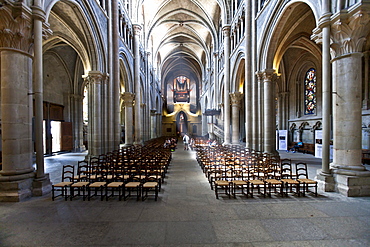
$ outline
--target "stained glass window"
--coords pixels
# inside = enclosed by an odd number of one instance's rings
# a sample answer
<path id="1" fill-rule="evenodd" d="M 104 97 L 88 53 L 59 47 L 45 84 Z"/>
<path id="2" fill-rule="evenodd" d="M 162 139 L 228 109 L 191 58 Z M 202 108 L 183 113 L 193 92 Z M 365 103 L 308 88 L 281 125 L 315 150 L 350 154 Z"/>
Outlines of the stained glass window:
<path id="1" fill-rule="evenodd" d="M 316 71 L 313 67 L 306 72 L 304 87 L 305 85 L 305 115 L 315 114 L 316 104 Z"/>

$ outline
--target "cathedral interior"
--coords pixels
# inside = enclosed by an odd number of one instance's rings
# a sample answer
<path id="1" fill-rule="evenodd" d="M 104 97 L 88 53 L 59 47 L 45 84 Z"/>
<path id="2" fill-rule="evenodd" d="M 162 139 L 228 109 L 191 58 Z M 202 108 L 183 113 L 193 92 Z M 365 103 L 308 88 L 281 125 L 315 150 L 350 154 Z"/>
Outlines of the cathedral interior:
<path id="1" fill-rule="evenodd" d="M 71 207 L 62 199 L 53 200 L 54 185 L 62 181 L 61 172 L 65 165 L 77 166 L 82 161 L 92 164 L 94 159 L 98 159 L 127 152 L 135 152 L 135 158 L 154 152 L 162 158 L 168 153 L 161 145 L 171 137 L 179 141 L 170 154 L 169 181 L 163 183 L 164 192 L 159 188 L 158 200 L 170 210 L 164 229 L 159 217 L 154 221 L 141 218 L 155 203 L 149 197 L 144 203 L 126 204 L 125 218 L 139 208 L 142 215 L 136 219 L 134 229 L 144 225 L 151 235 L 159 237 L 149 230 L 148 224 L 165 232 L 164 239 L 152 242 L 125 225 L 124 229 L 136 236 L 126 240 L 127 246 L 146 245 L 164 246 L 186 244 L 218 245 L 249 242 L 252 247 L 260 243 L 273 246 L 277 241 L 284 246 L 305 244 L 309 246 L 369 246 L 369 233 L 362 232 L 352 233 L 342 242 L 339 232 L 331 234 L 329 228 L 315 231 L 315 224 L 323 225 L 327 216 L 331 225 L 340 220 L 324 208 L 331 206 L 341 208 L 340 217 L 358 217 L 350 223 L 369 230 L 370 162 L 370 0 L 55 0 L 0 0 L 0 138 L 0 208 L 4 210 L 2 223 L 9 224 L 16 212 L 45 207 L 55 214 L 55 205 L 65 210 L 66 214 L 76 216 L 72 209 L 95 207 L 92 212 L 97 213 L 100 201 L 94 198 L 90 204 L 82 197 Z M 238 168 L 241 157 L 261 155 L 261 162 L 288 159 L 309 164 L 309 174 L 320 196 L 292 196 L 292 200 L 285 200 L 283 191 L 273 200 L 258 199 L 247 206 L 259 216 L 256 232 L 261 238 L 238 239 L 221 238 L 227 232 L 209 215 L 197 225 L 197 216 L 188 214 L 181 220 L 169 207 L 182 203 L 203 217 L 201 205 L 212 211 L 218 206 L 231 215 L 219 215 L 226 228 L 252 213 L 241 214 L 246 201 L 235 200 L 228 205 L 226 197 L 218 198 L 217 188 L 235 196 L 237 187 L 243 192 L 243 186 L 227 180 L 226 185 L 208 178 L 212 187 L 203 191 L 204 171 L 208 169 L 201 155 L 207 147 L 213 157 L 210 163 L 225 162 L 227 155 L 238 155 Z M 308 221 L 313 238 L 284 238 L 284 233 L 271 232 L 274 228 L 261 220 L 258 203 L 273 211 L 271 204 L 302 206 L 316 218 L 310 221 L 307 215 L 288 225 L 288 229 L 303 229 L 298 220 Z M 27 242 L 32 236 L 26 235 L 18 239 L 8 236 L 22 232 L 21 227 L 0 227 L 0 246 L 32 246 L 63 245 L 63 237 L 47 244 L 45 236 L 52 233 L 37 221 L 36 226 L 46 232 L 42 238 Z M 186 133 L 193 140 L 192 150 L 183 150 L 183 138 Z M 173 238 L 183 227 L 195 240 Z M 101 209 L 120 215 L 119 206 L 106 205 Z M 253 196 L 253 182 L 247 182 L 247 194 Z M 266 197 L 272 184 L 263 178 Z M 99 246 L 114 246 L 113 242 L 103 243 L 95 236 Z M 25 222 L 16 217 L 15 223 L 23 222 L 32 228 L 32 220 Z M 61 218 L 51 218 L 49 213 L 46 220 L 50 224 Z M 183 187 L 171 179 L 171 166 L 177 180 Z M 195 230 L 204 231 L 198 242 Z M 209 144 L 214 141 L 217 145 L 217 152 Z M 88 184 L 80 190 L 90 193 Z M 269 217 L 271 224 L 278 224 L 274 217 Z M 172 197 L 176 191 L 187 195 Z M 300 187 L 296 187 L 296 195 L 302 195 Z M 64 246 L 77 245 L 70 240 Z M 234 206 L 232 216 L 227 206 Z M 112 219 L 113 213 L 106 213 L 106 217 Z M 184 179 L 198 185 L 185 184 Z M 195 178 L 196 169 L 202 176 Z M 244 222 L 251 228 L 254 222 Z M 194 199 L 189 191 L 197 192 Z M 288 220 L 288 213 L 280 218 Z M 92 245 L 86 241 L 80 246 Z M 101 231 L 108 236 L 114 233 Z M 40 217 L 32 211 L 32 217 Z M 184 169 L 181 177 L 180 167 Z"/>

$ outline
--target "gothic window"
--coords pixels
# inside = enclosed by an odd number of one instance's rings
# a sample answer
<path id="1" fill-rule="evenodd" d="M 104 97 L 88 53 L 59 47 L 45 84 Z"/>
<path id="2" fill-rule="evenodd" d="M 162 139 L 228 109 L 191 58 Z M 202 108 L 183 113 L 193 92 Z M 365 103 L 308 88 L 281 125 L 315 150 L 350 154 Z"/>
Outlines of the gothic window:
<path id="1" fill-rule="evenodd" d="M 305 94 L 304 98 L 305 104 L 305 109 L 304 114 L 306 115 L 315 114 L 316 104 L 316 71 L 313 67 L 306 72 L 304 86 L 304 90 Z"/>

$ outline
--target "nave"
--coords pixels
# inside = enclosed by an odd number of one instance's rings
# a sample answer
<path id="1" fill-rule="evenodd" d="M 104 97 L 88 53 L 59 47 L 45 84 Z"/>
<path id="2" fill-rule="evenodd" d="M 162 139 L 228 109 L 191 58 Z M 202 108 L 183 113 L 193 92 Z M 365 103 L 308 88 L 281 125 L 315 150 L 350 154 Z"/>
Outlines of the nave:
<path id="1" fill-rule="evenodd" d="M 239 197 L 235 200 L 224 197 L 217 199 L 195 158 L 195 151 L 183 151 L 183 145 L 180 141 L 174 154 L 157 202 L 150 198 L 144 201 L 137 201 L 133 198 L 123 201 L 113 198 L 108 201 L 102 201 L 97 197 L 87 202 L 78 197 L 72 201 L 65 201 L 61 197 L 52 202 L 50 194 L 42 197 L 34 197 L 22 203 L 0 202 L 0 246 L 7 246 L 277 246 L 370 246 L 370 198 L 349 198 L 339 194 L 319 191 L 319 197 L 310 196 L 300 197 L 293 196 L 265 198 L 261 195 L 251 198 Z M 45 158 L 46 172 L 50 174 L 51 181 L 55 183 L 60 176 L 61 166 L 67 163 L 77 164 L 86 154 L 66 153 Z M 320 168 L 320 161 L 307 154 L 280 153 L 281 157 L 289 157 L 301 160 L 308 159 L 310 164 L 316 161 L 318 165 L 311 165 L 310 171 Z"/>

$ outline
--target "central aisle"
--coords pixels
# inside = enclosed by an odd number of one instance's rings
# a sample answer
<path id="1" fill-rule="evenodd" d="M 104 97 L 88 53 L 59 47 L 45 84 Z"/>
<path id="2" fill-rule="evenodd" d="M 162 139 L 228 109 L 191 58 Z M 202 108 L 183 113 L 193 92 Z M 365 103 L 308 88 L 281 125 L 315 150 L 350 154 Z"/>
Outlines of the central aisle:
<path id="1" fill-rule="evenodd" d="M 168 203 L 183 204 L 208 204 L 215 199 L 214 191 L 211 190 L 207 178 L 206 178 L 196 160 L 196 151 L 185 150 L 182 141 L 179 141 L 176 151 L 172 153 L 172 160 L 165 181 L 164 192 L 163 190 L 162 199 Z"/>

